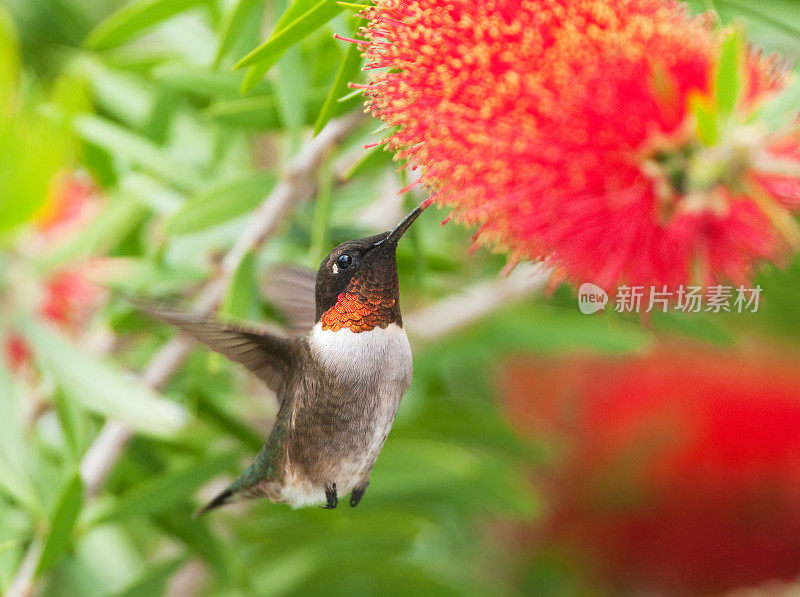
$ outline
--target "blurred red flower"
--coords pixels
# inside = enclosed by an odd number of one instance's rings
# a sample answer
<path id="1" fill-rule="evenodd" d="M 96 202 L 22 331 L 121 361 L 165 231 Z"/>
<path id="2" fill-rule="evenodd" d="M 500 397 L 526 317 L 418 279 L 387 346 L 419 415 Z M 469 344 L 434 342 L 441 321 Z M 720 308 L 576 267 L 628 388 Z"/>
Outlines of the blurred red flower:
<path id="1" fill-rule="evenodd" d="M 501 376 L 509 420 L 523 433 L 557 447 L 560 456 L 550 470 L 538 471 L 553 508 L 542 543 L 592 554 L 606 580 L 616 588 L 687 594 L 708 594 L 774 579 L 794 579 L 800 570 L 800 359 L 726 355 L 684 346 L 646 356 L 624 359 L 514 360 Z"/>
<path id="2" fill-rule="evenodd" d="M 26 363 L 30 362 L 32 356 L 29 347 L 22 337 L 14 333 L 8 333 L 5 338 L 5 358 L 7 366 L 12 372 L 17 373 L 21 372 Z"/>
<path id="3" fill-rule="evenodd" d="M 800 207 L 800 183 L 795 175 L 778 177 L 758 171 L 757 162 L 768 162 L 778 156 L 797 164 L 800 155 L 796 138 L 774 150 L 772 139 L 738 119 L 709 149 L 695 120 L 696 107 L 712 101 L 724 34 L 714 30 L 710 18 L 689 16 L 684 3 L 666 0 L 418 0 L 380 0 L 363 14 L 370 24 L 362 31 L 367 65 L 375 73 L 365 91 L 370 111 L 395 130 L 385 142 L 397 155 L 422 168 L 422 181 L 433 190 L 438 204 L 451 206 L 458 221 L 481 225 L 475 239 L 510 251 L 513 259 L 547 259 L 574 282 L 592 281 L 606 288 L 624 281 L 630 284 L 684 284 L 693 276 L 706 285 L 724 279 L 746 284 L 754 266 L 763 260 L 777 261 L 799 241 L 788 211 Z M 738 108 L 749 111 L 785 84 L 771 62 L 753 53 L 741 58 L 743 85 Z"/>
<path id="4" fill-rule="evenodd" d="M 92 280 L 88 272 L 91 262 L 69 265 L 47 274 L 41 284 L 41 303 L 37 306 L 42 319 L 54 323 L 73 334 L 81 331 L 91 315 L 102 303 L 106 294 L 101 287 Z M 62 173 L 53 178 L 50 198 L 33 222 L 39 238 L 45 246 L 60 242 L 66 237 L 78 233 L 94 220 L 98 211 L 97 190 L 92 181 L 74 173 Z M 22 337 L 12 332 L 6 334 L 4 339 L 6 363 L 12 371 L 19 372 L 31 359 L 32 353 Z"/>
<path id="5" fill-rule="evenodd" d="M 63 330 L 72 334 L 78 334 L 83 331 L 91 316 L 102 304 L 106 296 L 105 290 L 90 278 L 87 271 L 88 265 L 76 266 L 56 272 L 44 281 L 42 290 L 43 294 L 39 308 L 39 314 L 43 320 L 56 324 Z M 6 363 L 12 371 L 19 372 L 33 355 L 22 337 L 13 332 L 6 335 L 5 342 Z"/>
<path id="6" fill-rule="evenodd" d="M 96 215 L 99 202 L 97 189 L 92 180 L 73 172 L 58 174 L 52 181 L 50 196 L 48 200 L 35 218 L 34 223 L 36 229 L 49 240 L 84 228 Z"/>
<path id="7" fill-rule="evenodd" d="M 44 318 L 74 332 L 80 330 L 97 307 L 104 293 L 100 287 L 88 278 L 84 268 L 74 268 L 55 273 L 46 283 L 44 287 L 44 296 L 40 311 Z"/>

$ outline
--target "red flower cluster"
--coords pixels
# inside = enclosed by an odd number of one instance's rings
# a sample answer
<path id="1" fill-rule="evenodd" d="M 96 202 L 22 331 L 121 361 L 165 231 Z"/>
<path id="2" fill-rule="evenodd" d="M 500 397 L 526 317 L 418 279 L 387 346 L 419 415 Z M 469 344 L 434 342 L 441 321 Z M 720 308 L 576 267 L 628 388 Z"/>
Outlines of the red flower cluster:
<path id="1" fill-rule="evenodd" d="M 82 267 L 58 272 L 45 282 L 43 302 L 40 307 L 42 317 L 71 331 L 78 331 L 87 321 L 93 311 L 97 308 L 102 292 L 96 283 L 92 282 Z"/>
<path id="2" fill-rule="evenodd" d="M 91 181 L 71 173 L 64 173 L 55 177 L 50 194 L 50 198 L 35 218 L 35 224 L 37 229 L 46 234 L 52 234 L 60 227 L 66 226 L 78 220 L 86 219 L 93 213 L 89 206 L 96 193 L 96 188 Z"/>
<path id="3" fill-rule="evenodd" d="M 41 302 L 37 307 L 41 318 L 57 325 L 68 332 L 77 333 L 84 327 L 92 313 L 101 305 L 105 295 L 101 287 L 90 279 L 87 270 L 90 264 L 71 264 L 46 276 L 41 285 Z M 99 209 L 96 187 L 90 181 L 70 173 L 58 175 L 53 181 L 50 199 L 34 220 L 34 224 L 37 235 L 33 242 L 45 246 L 62 241 L 77 233 L 94 219 Z M 12 371 L 19 372 L 30 362 L 32 356 L 30 348 L 18 334 L 11 332 L 4 337 L 6 363 Z"/>
<path id="4" fill-rule="evenodd" d="M 74 334 L 81 332 L 92 315 L 105 299 L 105 292 L 98 284 L 91 280 L 86 271 L 88 264 L 58 271 L 46 279 L 42 286 L 42 298 L 38 309 L 39 315 L 43 320 L 55 324 L 65 331 Z M 6 334 L 5 343 L 6 363 L 12 371 L 20 371 L 31 358 L 31 351 L 23 339 L 15 333 Z"/>
<path id="5" fill-rule="evenodd" d="M 800 180 L 793 175 L 773 176 L 758 172 L 753 155 L 800 160 L 795 139 L 776 147 L 759 134 L 725 136 L 719 154 L 741 156 L 731 137 L 747 146 L 745 163 L 724 163 L 724 174 L 697 192 L 685 179 L 692 174 L 691 157 L 703 148 L 690 106 L 694 99 L 712 97 L 723 37 L 706 17 L 690 17 L 682 3 L 669 0 L 382 0 L 362 14 L 370 23 L 362 31 L 367 65 L 375 73 L 365 91 L 371 113 L 396 129 L 384 143 L 400 157 L 421 168 L 423 182 L 432 189 L 438 204 L 453 207 L 457 220 L 480 226 L 475 239 L 512 252 L 512 259 L 549 259 L 565 277 L 609 287 L 619 283 L 679 285 L 694 279 L 705 284 L 725 279 L 744 284 L 760 260 L 778 260 L 797 239 L 788 211 L 800 207 Z M 739 108 L 747 111 L 785 85 L 770 62 L 752 53 L 745 61 Z"/>
<path id="6" fill-rule="evenodd" d="M 800 573 L 800 403 L 800 360 L 764 355 L 727 355 L 680 345 L 642 358 L 620 359 L 521 360 L 510 363 L 501 379 L 509 418 L 518 429 L 537 441 L 547 441 L 561 457 L 549 470 L 537 470 L 538 485 L 548 491 L 552 508 L 545 539 L 537 532 L 538 541 L 591 555 L 605 578 L 617 589 L 624 587 L 673 594 L 715 594 L 739 586 L 751 586 L 772 579 L 792 580 Z"/>

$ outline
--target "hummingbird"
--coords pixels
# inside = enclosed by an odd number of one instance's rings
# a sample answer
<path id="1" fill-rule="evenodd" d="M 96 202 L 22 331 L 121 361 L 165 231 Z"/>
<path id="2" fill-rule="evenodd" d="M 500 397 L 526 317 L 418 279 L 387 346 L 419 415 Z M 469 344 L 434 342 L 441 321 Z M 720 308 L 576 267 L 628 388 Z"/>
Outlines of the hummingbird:
<path id="1" fill-rule="evenodd" d="M 215 318 L 151 304 L 141 305 L 151 316 L 175 326 L 217 352 L 249 369 L 275 392 L 280 406 L 268 439 L 249 467 L 198 512 L 198 516 L 226 504 L 261 497 L 296 508 L 317 505 L 329 510 L 337 507 L 339 496 L 350 494 L 350 507 L 358 506 L 368 486 L 371 472 L 392 426 L 402 398 L 412 379 L 412 354 L 401 316 L 396 258 L 397 243 L 426 207 L 425 202 L 409 213 L 393 230 L 340 244 L 322 260 L 315 278 L 315 323 L 304 335 L 281 335 L 256 324 L 224 322 Z"/>

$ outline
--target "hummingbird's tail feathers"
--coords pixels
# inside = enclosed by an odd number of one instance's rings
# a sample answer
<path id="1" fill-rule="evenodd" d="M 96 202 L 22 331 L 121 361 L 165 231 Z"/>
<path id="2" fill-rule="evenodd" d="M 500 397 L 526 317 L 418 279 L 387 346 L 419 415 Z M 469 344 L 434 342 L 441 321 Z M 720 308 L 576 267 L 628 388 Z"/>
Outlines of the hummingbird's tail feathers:
<path id="1" fill-rule="evenodd" d="M 194 519 L 204 515 L 210 511 L 230 503 L 232 502 L 235 494 L 233 490 L 227 488 L 210 501 L 207 505 L 195 512 Z"/>

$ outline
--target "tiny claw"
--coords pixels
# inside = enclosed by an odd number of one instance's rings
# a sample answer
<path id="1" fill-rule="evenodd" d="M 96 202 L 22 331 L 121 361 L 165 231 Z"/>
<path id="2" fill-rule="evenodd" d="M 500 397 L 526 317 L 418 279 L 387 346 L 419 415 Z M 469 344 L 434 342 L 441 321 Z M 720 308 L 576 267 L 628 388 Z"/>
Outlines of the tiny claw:
<path id="1" fill-rule="evenodd" d="M 370 482 L 365 482 L 365 483 L 357 487 L 352 491 L 350 499 L 350 505 L 352 509 L 357 506 L 361 500 Z"/>
<path id="2" fill-rule="evenodd" d="M 325 491 L 326 497 L 326 505 L 320 507 L 323 509 L 331 510 L 336 508 L 338 505 L 338 501 L 336 484 L 334 483 L 330 485 L 326 485 Z"/>

